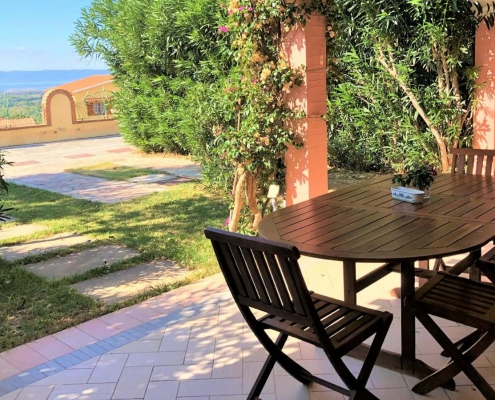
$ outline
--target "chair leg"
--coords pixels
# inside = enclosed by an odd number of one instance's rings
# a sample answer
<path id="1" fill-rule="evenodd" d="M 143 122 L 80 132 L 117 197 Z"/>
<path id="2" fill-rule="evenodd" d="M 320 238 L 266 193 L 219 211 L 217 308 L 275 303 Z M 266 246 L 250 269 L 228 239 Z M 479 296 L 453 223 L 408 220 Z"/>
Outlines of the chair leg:
<path id="1" fill-rule="evenodd" d="M 452 359 L 447 365 L 421 381 L 412 388 L 413 392 L 424 395 L 442 385 L 462 371 L 471 379 L 473 383 L 487 399 L 495 399 L 495 392 L 486 381 L 476 370 L 471 363 L 480 356 L 495 340 L 495 330 L 491 330 L 483 334 L 480 339 L 469 348 L 466 352 L 462 353 L 430 317 L 427 313 L 420 309 L 416 309 L 416 314 L 419 320 L 430 333 L 445 350 Z"/>
<path id="2" fill-rule="evenodd" d="M 266 360 L 246 400 L 254 400 L 258 399 L 264 387 L 275 364 L 276 360 L 272 355 L 269 355 Z M 280 349 L 282 349 L 286 342 L 288 335 L 284 334 L 280 334 L 274 344 Z"/>
<path id="3" fill-rule="evenodd" d="M 434 271 L 438 272 L 441 268 L 444 272 L 446 269 L 446 265 L 442 258 L 438 259 L 436 259 L 433 267 L 433 271 Z"/>
<path id="4" fill-rule="evenodd" d="M 455 342 L 454 345 L 463 353 L 473 345 L 481 338 L 482 334 L 483 333 L 479 331 L 475 331 L 463 338 Z M 440 353 L 444 357 L 449 357 L 448 353 L 445 349 Z"/>

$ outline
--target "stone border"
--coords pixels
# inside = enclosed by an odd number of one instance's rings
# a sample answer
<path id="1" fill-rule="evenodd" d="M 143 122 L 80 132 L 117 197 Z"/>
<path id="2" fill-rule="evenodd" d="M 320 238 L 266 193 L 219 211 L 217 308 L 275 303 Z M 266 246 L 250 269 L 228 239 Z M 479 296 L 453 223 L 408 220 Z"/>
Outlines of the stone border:
<path id="1" fill-rule="evenodd" d="M 97 342 L 74 351 L 7 378 L 0 381 L 0 396 L 2 396 L 77 365 L 83 362 L 99 356 L 120 347 L 149 335 L 157 330 L 185 320 L 198 315 L 203 312 L 211 310 L 220 305 L 231 300 L 230 292 L 224 291 L 213 295 L 207 300 L 198 305 L 189 306 L 137 326 Z"/>

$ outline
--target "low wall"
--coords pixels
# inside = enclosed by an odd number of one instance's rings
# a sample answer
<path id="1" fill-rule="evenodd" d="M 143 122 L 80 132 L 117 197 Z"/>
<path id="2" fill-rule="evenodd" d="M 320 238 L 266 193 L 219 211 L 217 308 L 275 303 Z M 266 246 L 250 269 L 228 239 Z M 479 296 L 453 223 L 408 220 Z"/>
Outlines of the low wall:
<path id="1" fill-rule="evenodd" d="M 64 90 L 55 90 L 45 94 L 42 104 L 44 124 L 33 126 L 0 129 L 0 147 L 40 143 L 103 136 L 120 133 L 116 119 L 107 119 L 83 121 L 77 121 L 74 102 L 70 93 Z"/>

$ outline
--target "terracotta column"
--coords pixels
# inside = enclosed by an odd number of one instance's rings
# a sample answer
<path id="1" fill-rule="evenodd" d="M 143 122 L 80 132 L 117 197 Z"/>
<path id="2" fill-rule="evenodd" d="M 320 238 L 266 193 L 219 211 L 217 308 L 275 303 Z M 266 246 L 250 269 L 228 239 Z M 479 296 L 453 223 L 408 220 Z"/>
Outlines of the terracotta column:
<path id="1" fill-rule="evenodd" d="M 495 29 L 488 29 L 483 21 L 479 26 L 476 34 L 475 49 L 475 63 L 480 69 L 479 77 L 477 81 L 482 87 L 477 90 L 476 96 L 478 103 L 474 115 L 474 147 L 481 149 L 495 149 Z"/>
<path id="2" fill-rule="evenodd" d="M 294 109 L 303 110 L 306 114 L 306 118 L 293 122 L 292 126 L 303 144 L 301 149 L 290 148 L 286 154 L 285 161 L 287 166 L 286 185 L 286 203 L 289 205 L 303 201 L 328 192 L 327 151 L 327 130 L 326 123 L 322 117 L 326 112 L 326 44 L 325 35 L 326 25 L 324 17 L 317 15 L 312 15 L 305 27 L 299 26 L 292 29 L 284 34 L 284 49 L 289 58 L 290 65 L 295 68 L 305 65 L 305 82 L 302 86 L 293 88 L 287 98 L 289 105 Z"/>

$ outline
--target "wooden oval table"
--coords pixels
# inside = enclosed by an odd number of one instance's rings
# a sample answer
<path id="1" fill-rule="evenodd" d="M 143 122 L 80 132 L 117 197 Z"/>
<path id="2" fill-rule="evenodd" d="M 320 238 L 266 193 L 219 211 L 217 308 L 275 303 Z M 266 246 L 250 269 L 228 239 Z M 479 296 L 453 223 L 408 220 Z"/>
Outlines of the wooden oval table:
<path id="1" fill-rule="evenodd" d="M 383 352 L 380 364 L 392 368 L 400 367 L 421 377 L 431 373 L 432 369 L 415 359 L 415 319 L 412 302 L 415 290 L 415 274 L 419 272 L 414 263 L 429 260 L 456 254 L 469 253 L 468 257 L 454 267 L 463 270 L 481 256 L 481 248 L 495 237 L 495 178 L 482 176 L 445 174 L 438 176 L 432 188 L 431 198 L 423 203 L 416 205 L 392 199 L 390 191 L 392 176 L 384 176 L 358 185 L 347 187 L 277 211 L 266 216 L 258 227 L 261 237 L 295 245 L 304 256 L 343 261 L 345 301 L 355 303 L 357 293 L 392 272 L 401 272 L 401 353 L 399 357 L 395 354 Z M 369 262 L 386 263 L 360 279 L 356 279 L 356 262 Z M 472 268 L 473 279 L 477 277 L 476 269 Z"/>

